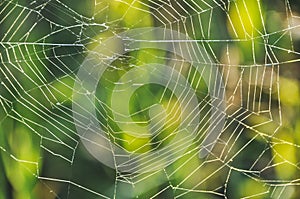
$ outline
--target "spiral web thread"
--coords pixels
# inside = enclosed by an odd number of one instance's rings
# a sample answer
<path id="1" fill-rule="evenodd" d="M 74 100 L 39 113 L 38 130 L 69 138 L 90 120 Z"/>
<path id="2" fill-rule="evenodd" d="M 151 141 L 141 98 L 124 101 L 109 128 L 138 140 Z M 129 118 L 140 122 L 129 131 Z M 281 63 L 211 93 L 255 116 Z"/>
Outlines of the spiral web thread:
<path id="1" fill-rule="evenodd" d="M 173 197 L 184 198 L 190 196 L 216 198 L 229 198 L 234 190 L 234 181 L 238 175 L 247 181 L 253 182 L 259 187 L 257 192 L 243 193 L 242 197 L 251 198 L 264 196 L 274 198 L 289 198 L 299 187 L 299 162 L 288 159 L 276 150 L 278 144 L 299 152 L 299 145 L 279 135 L 283 120 L 281 114 L 279 68 L 289 64 L 299 63 L 299 53 L 295 44 L 299 39 L 300 20 L 290 1 L 276 1 L 279 6 L 264 8 L 261 1 L 254 1 L 251 5 L 245 1 L 197 1 L 193 0 L 179 1 L 95 1 L 92 6 L 93 14 L 88 14 L 70 2 L 57 1 L 23 1 L 5 0 L 0 3 L 0 58 L 1 62 L 0 73 L 0 113 L 1 135 L 18 134 L 17 130 L 6 129 L 7 124 L 14 123 L 35 139 L 32 143 L 32 150 L 40 151 L 38 156 L 31 157 L 15 151 L 12 144 L 1 142 L 2 156 L 6 156 L 26 169 L 55 196 L 63 198 L 60 194 L 73 198 L 75 193 L 80 192 L 105 198 L 124 197 L 126 190 L 133 190 L 135 196 L 142 195 L 137 189 L 150 193 L 147 197 L 156 197 L 171 192 Z M 104 188 L 93 184 L 75 173 L 88 172 L 75 170 L 79 161 L 96 161 L 92 157 L 80 160 L 79 156 L 88 156 L 81 144 L 80 137 L 77 133 L 73 116 L 72 110 L 73 86 L 77 76 L 77 72 L 86 55 L 96 46 L 105 39 L 130 29 L 143 27 L 143 20 L 138 18 L 131 20 L 125 27 L 124 22 L 133 11 L 145 17 L 151 16 L 157 27 L 178 31 L 187 35 L 203 47 L 205 53 L 213 59 L 200 64 L 218 68 L 226 91 L 226 108 L 220 112 L 226 116 L 226 121 L 212 151 L 205 158 L 199 158 L 199 146 L 182 154 L 172 167 L 146 173 L 124 173 L 117 170 L 114 176 L 110 176 L 113 186 Z M 274 174 L 283 165 L 290 165 L 297 174 L 288 178 L 280 178 Z M 199 103 L 199 107 L 205 109 L 214 105 L 214 100 L 224 100 L 211 98 L 207 93 Z M 128 9 L 121 14 L 111 17 L 113 10 L 112 2 Z M 170 61 L 180 69 L 186 67 L 184 60 L 176 56 Z M 63 173 L 59 172 L 49 173 L 42 171 L 57 165 L 70 172 Z M 164 56 L 147 51 L 146 55 L 154 59 L 165 60 Z M 115 111 L 97 96 L 95 101 L 109 111 Z M 246 47 L 248 51 L 248 58 L 242 58 L 240 53 Z M 67 189 L 56 189 L 51 183 L 63 184 Z M 143 62 L 131 54 L 122 57 Z M 129 141 L 121 137 L 116 137 L 120 143 Z M 251 13 L 259 14 L 254 22 Z M 232 13 L 236 13 L 237 22 L 233 18 Z M 272 9 L 281 13 L 275 16 Z M 44 156 L 49 159 L 41 164 Z M 87 139 L 92 144 L 101 144 Z M 198 81 L 194 76 L 191 83 Z M 114 158 L 119 155 L 112 151 Z M 99 179 L 98 184 L 104 183 Z"/>

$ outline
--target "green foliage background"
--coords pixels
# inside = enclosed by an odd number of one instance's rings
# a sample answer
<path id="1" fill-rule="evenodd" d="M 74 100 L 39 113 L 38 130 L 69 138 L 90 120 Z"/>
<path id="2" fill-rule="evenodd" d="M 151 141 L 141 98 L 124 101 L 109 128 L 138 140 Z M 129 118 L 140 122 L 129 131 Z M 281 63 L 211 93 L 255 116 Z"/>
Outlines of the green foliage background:
<path id="1" fill-rule="evenodd" d="M 282 31 L 287 27 L 286 20 L 291 17 L 286 8 L 291 8 L 295 16 L 299 16 L 300 9 L 298 1 L 271 1 L 237 0 L 225 4 L 228 11 L 224 12 L 221 7 L 215 7 L 211 13 L 209 5 L 215 5 L 213 0 L 201 1 L 184 1 L 209 10 L 198 14 L 189 7 L 185 8 L 189 14 L 182 13 L 186 19 L 164 26 L 164 21 L 157 20 L 158 11 L 147 7 L 153 1 L 115 0 L 78 0 L 42 1 L 11 0 L 0 2 L 0 79 L 2 83 L 0 89 L 0 199 L 59 198 L 101 198 L 89 190 L 111 197 L 124 198 L 149 198 L 154 195 L 158 198 L 171 198 L 186 193 L 181 198 L 220 198 L 224 196 L 205 192 L 187 192 L 187 190 L 209 190 L 225 194 L 229 198 L 238 198 L 257 195 L 253 198 L 274 198 L 279 195 L 283 198 L 299 198 L 300 160 L 300 74 L 299 59 L 300 39 L 291 33 L 296 38 L 291 42 L 288 29 L 284 35 Z M 197 40 L 219 40 L 230 39 L 228 43 L 208 42 L 212 57 L 219 61 L 221 70 L 230 72 L 229 81 L 234 82 L 238 79 L 240 74 L 251 75 L 248 67 L 241 67 L 257 63 L 271 63 L 277 58 L 282 64 L 270 67 L 264 66 L 257 67 L 256 72 L 273 70 L 276 74 L 271 95 L 268 85 L 259 87 L 264 93 L 261 107 L 272 105 L 272 121 L 262 126 L 270 115 L 245 118 L 237 113 L 231 115 L 232 124 L 223 135 L 226 139 L 241 126 L 233 117 L 254 128 L 246 128 L 234 144 L 235 152 L 247 144 L 243 152 L 232 160 L 216 161 L 211 158 L 204 161 L 195 156 L 196 151 L 191 148 L 192 153 L 181 158 L 162 171 L 155 173 L 150 177 L 146 174 L 137 178 L 131 176 L 136 186 L 115 180 L 120 174 L 96 161 L 80 144 L 74 125 L 71 121 L 72 91 L 75 75 L 87 52 L 109 37 L 125 30 L 142 27 L 158 27 L 156 26 L 176 29 L 191 34 Z M 113 64 L 120 70 L 107 71 L 102 85 L 108 92 L 114 88 L 111 82 L 115 81 L 133 65 L 140 65 L 153 62 L 164 63 L 165 52 L 151 49 L 130 53 L 131 59 L 125 57 Z M 143 109 L 153 102 L 152 97 L 160 96 L 162 89 L 155 86 L 141 90 L 140 96 L 149 96 L 139 104 L 140 99 L 133 99 L 132 112 Z M 248 106 L 246 97 L 255 102 L 255 96 L 246 96 L 255 87 L 250 78 L 243 88 L 245 92 L 242 98 L 229 101 L 236 107 L 242 105 L 250 111 L 256 111 L 257 107 Z M 134 150 L 149 140 L 135 139 L 120 133 L 122 140 L 118 144 L 129 150 Z M 266 51 L 271 52 L 264 44 L 266 38 L 271 47 L 277 47 L 289 49 L 295 53 L 273 48 L 274 58 L 266 61 Z M 178 13 L 166 6 L 161 12 L 171 22 Z M 102 89 L 98 89 L 97 96 L 105 101 L 110 96 Z M 146 112 L 135 117 L 135 121 L 146 121 L 150 118 Z M 206 93 L 206 86 L 202 81 L 200 94 Z M 176 124 L 165 131 L 166 134 L 176 128 Z M 292 179 L 297 186 L 286 186 Z M 201 21 L 202 26 L 195 26 L 192 22 Z M 74 44 L 67 46 L 63 45 L 53 46 L 44 44 Z M 172 6 L 180 11 L 178 5 L 174 1 Z M 261 33 L 275 33 L 266 35 L 267 38 L 261 37 Z M 276 189 L 276 183 L 286 185 Z M 281 107 L 282 119 L 277 113 Z M 254 164 L 259 157 L 261 165 Z M 233 55 L 228 61 L 226 53 Z M 51 139 L 57 139 L 62 142 L 56 143 Z M 171 189 L 171 186 L 180 188 L 184 189 Z M 279 90 L 275 89 L 278 80 Z M 229 93 L 234 88 L 227 88 Z M 222 146 L 215 146 L 217 151 Z M 192 178 L 186 178 L 192 173 Z M 49 153 L 48 148 L 55 154 Z"/>

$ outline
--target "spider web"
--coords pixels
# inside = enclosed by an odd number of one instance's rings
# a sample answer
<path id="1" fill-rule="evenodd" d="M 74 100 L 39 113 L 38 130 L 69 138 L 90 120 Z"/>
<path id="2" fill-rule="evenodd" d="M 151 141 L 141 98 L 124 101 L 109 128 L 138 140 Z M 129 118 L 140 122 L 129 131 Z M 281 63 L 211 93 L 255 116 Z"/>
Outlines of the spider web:
<path id="1" fill-rule="evenodd" d="M 299 20 L 296 2 L 288 1 L 247 1 L 243 0 L 231 1 L 215 0 L 201 1 L 191 0 L 175 1 L 147 0 L 111 0 L 80 2 L 52 0 L 23 1 L 5 0 L 0 3 L 0 60 L 0 115 L 1 153 L 7 178 L 15 189 L 31 181 L 35 182 L 35 192 L 46 195 L 50 198 L 251 198 L 289 198 L 299 196 L 299 161 L 290 154 L 299 154 L 299 144 L 282 132 L 281 128 L 283 124 L 280 89 L 280 68 L 299 62 Z M 126 40 L 124 53 L 119 52 L 119 44 L 114 38 Z M 93 80 L 98 70 L 102 67 L 103 72 L 99 79 Z M 170 44 L 179 51 L 158 47 Z M 159 28 L 161 34 L 145 30 L 149 28 Z M 189 61 L 184 55 L 196 58 Z M 171 37 L 166 36 L 168 31 L 172 32 Z M 91 68 L 83 68 L 91 62 Z"/>

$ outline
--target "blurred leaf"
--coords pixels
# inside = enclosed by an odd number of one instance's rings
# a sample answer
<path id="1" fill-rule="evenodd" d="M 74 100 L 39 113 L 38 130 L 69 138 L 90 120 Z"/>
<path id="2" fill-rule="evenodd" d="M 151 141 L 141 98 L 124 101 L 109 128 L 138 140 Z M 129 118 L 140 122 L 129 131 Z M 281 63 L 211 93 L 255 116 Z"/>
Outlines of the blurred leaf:
<path id="1" fill-rule="evenodd" d="M 293 138 L 290 133 L 289 133 L 282 131 L 278 133 L 276 137 L 282 140 L 278 140 L 275 138 L 273 139 L 275 143 L 273 146 L 274 161 L 276 165 L 275 169 L 279 178 L 288 180 L 293 179 L 293 177 L 297 169 L 296 165 L 297 165 L 299 160 L 297 158 L 296 154 L 297 148 L 294 144 L 294 142 Z"/>
<path id="2" fill-rule="evenodd" d="M 262 12 L 261 8 L 260 1 L 254 0 L 237 0 L 232 2 L 229 13 L 231 21 L 228 22 L 229 30 L 232 35 L 234 35 L 239 38 L 252 38 L 258 35 L 262 30 L 263 24 L 263 20 L 261 17 Z"/>
<path id="3" fill-rule="evenodd" d="M 232 38 L 245 39 L 247 40 L 239 42 L 240 49 L 243 53 L 243 57 L 248 61 L 254 59 L 263 58 L 262 54 L 263 45 L 262 47 L 263 42 L 261 38 L 258 40 L 257 36 L 263 34 L 263 23 L 264 19 L 262 18 L 264 10 L 263 10 L 262 6 L 259 1 L 255 0 L 236 0 L 231 3 L 227 25 L 228 25 L 228 30 Z"/>
<path id="4" fill-rule="evenodd" d="M 4 125 L 0 126 L 3 128 L 0 139 L 0 145 L 4 146 L 10 155 L 11 156 L 6 155 L 2 156 L 2 158 L 4 165 L 4 169 L 8 179 L 12 186 L 14 190 L 14 199 L 27 199 L 35 197 L 31 195 L 32 190 L 33 190 L 37 180 L 36 176 L 38 171 L 37 164 L 39 161 L 40 154 L 39 153 L 39 148 L 38 141 L 34 135 L 25 127 L 20 124 L 16 124 L 15 121 L 10 120 L 6 120 Z"/>
<path id="5" fill-rule="evenodd" d="M 299 106 L 300 98 L 300 93 L 299 84 L 297 81 L 290 79 L 281 77 L 280 80 L 280 96 L 281 102 L 287 105 L 292 106 Z M 298 110 L 299 112 L 299 109 Z"/>
<path id="6" fill-rule="evenodd" d="M 250 198 L 257 199 L 265 199 L 269 198 L 269 196 L 268 187 L 263 183 L 257 180 L 252 179 L 250 178 L 243 182 L 242 186 L 240 186 L 240 193 L 242 197 L 244 197 L 249 196 Z"/>

